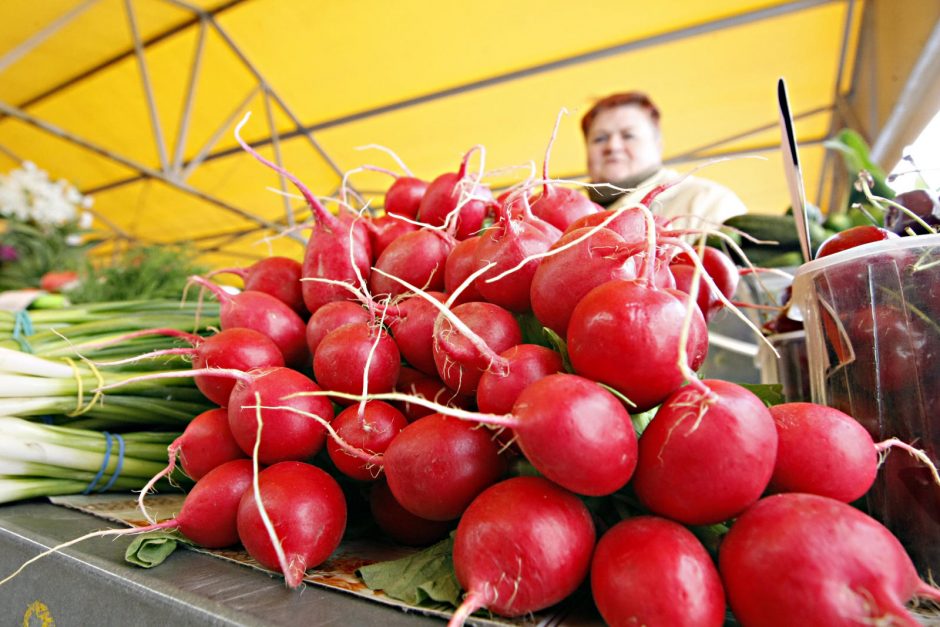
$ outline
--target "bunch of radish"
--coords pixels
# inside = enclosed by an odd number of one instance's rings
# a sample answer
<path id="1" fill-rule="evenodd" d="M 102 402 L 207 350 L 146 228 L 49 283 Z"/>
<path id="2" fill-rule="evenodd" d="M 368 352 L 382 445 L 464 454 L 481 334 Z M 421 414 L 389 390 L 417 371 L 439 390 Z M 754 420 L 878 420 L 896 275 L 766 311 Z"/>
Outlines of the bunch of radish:
<path id="1" fill-rule="evenodd" d="M 474 147 L 454 171 L 425 183 L 410 175 L 397 177 L 386 196 L 387 219 L 344 210 L 332 215 L 294 175 L 261 157 L 235 133 L 245 150 L 292 181 L 310 205 L 316 220 L 297 279 L 285 279 L 281 261 L 272 286 L 261 262 L 244 271 L 245 290 L 234 296 L 199 278 L 222 302 L 222 335 L 266 336 L 281 354 L 264 358 L 260 347 L 242 355 L 238 338 L 228 349 L 208 346 L 215 338 L 193 342 L 199 380 L 220 408 L 196 419 L 169 452 L 197 482 L 175 525 L 205 547 L 240 542 L 263 565 L 283 573 L 291 587 L 339 546 L 348 509 L 334 475 L 368 490 L 373 521 L 392 540 L 422 546 L 454 532 L 454 567 L 466 598 L 451 622 L 458 625 L 479 609 L 510 617 L 536 612 L 564 600 L 588 580 L 598 609 L 607 624 L 722 625 L 727 603 L 742 625 L 914 623 L 903 607 L 913 596 L 940 599 L 937 590 L 920 581 L 903 549 L 880 524 L 849 505 L 871 486 L 882 449 L 848 415 L 809 403 L 768 408 L 754 393 L 737 384 L 697 377 L 708 350 L 707 322 L 731 304 L 739 273 L 723 252 L 689 243 L 694 235 L 652 215 L 659 187 L 633 206 L 610 213 L 588 203 L 583 195 L 548 179 L 547 152 L 542 179 L 524 181 L 496 200 L 469 166 Z M 606 497 L 627 502 L 632 516 L 618 522 L 598 515 L 586 506 Z M 704 530 L 731 526 L 717 549 L 700 541 Z"/>

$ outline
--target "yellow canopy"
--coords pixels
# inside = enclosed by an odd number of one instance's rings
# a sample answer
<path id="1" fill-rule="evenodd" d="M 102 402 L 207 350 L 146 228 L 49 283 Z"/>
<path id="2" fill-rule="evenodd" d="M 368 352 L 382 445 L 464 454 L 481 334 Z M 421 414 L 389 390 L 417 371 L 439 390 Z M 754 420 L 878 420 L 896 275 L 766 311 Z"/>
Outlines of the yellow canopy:
<path id="1" fill-rule="evenodd" d="M 860 125 L 871 137 L 891 114 L 892 103 L 854 105 L 856 84 L 870 83 L 873 65 L 901 58 L 896 94 L 931 38 L 940 10 L 936 0 L 829 0 L 593 1 L 578 5 L 554 0 L 441 3 L 422 0 L 323 2 L 284 0 L 7 0 L 0 4 L 0 173 L 27 159 L 93 195 L 98 228 L 141 242 L 189 242 L 221 263 L 279 253 L 299 258 L 303 233 L 271 238 L 310 215 L 301 202 L 275 193 L 270 188 L 293 191 L 281 178 L 245 154 L 235 143 L 233 125 L 251 111 L 243 136 L 299 177 L 319 196 L 336 196 L 346 172 L 350 188 L 378 206 L 391 179 L 382 173 L 353 171 L 366 163 L 402 171 L 382 146 L 394 152 L 415 175 L 428 180 L 458 167 L 462 154 L 477 144 L 485 148 L 486 181 L 496 190 L 526 177 L 532 164 L 540 168 L 558 112 L 566 110 L 551 154 L 550 174 L 562 180 L 584 177 L 584 155 L 578 120 L 593 100 L 616 90 L 641 89 L 651 94 L 661 110 L 667 161 L 681 171 L 704 166 L 700 174 L 732 187 L 754 213 L 782 213 L 789 205 L 779 148 L 776 80 L 787 79 L 809 200 L 827 209 L 830 175 L 839 167 L 820 143 L 837 128 Z M 880 35 L 878 14 L 886 5 L 912 45 L 903 55 L 895 50 L 868 58 L 865 43 Z"/>

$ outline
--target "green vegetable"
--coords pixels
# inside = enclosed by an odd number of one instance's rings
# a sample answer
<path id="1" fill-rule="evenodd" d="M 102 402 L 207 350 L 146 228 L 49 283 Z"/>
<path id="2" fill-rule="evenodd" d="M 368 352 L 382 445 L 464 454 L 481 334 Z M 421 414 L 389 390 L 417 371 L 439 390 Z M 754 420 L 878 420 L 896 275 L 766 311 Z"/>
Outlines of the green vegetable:
<path id="1" fill-rule="evenodd" d="M 412 605 L 426 605 L 430 603 L 448 603 L 454 606 L 459 605 L 461 590 L 454 571 L 452 558 L 453 538 L 450 537 L 420 552 L 401 559 L 373 564 L 359 568 L 357 573 L 369 588 L 382 590 L 389 596 Z"/>

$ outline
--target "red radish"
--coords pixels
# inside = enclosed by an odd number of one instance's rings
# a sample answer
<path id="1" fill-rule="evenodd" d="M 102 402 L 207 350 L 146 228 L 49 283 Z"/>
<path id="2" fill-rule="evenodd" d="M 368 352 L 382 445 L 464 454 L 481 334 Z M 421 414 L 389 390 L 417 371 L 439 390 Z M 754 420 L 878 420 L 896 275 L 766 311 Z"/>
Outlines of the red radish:
<path id="1" fill-rule="evenodd" d="M 406 288 L 400 283 L 391 279 L 386 275 L 391 275 L 427 290 L 435 290 L 439 291 L 444 289 L 444 269 L 447 258 L 456 243 L 452 237 L 439 231 L 430 229 L 421 229 L 403 235 L 395 240 L 384 250 L 375 263 L 375 268 L 383 272 L 372 272 L 369 281 L 369 291 L 376 297 L 388 296 L 394 298 L 406 292 Z"/>
<path id="2" fill-rule="evenodd" d="M 635 404 L 635 411 L 646 411 L 656 406 L 681 386 L 688 374 L 680 365 L 680 350 L 683 346 L 682 333 L 686 317 L 685 294 L 681 299 L 671 291 L 652 288 L 641 281 L 612 280 L 593 289 L 580 300 L 572 312 L 567 331 L 569 356 L 575 372 L 613 387 Z M 700 367 L 706 355 L 708 342 L 706 323 L 699 310 L 693 307 L 686 351 L 686 362 L 692 371 Z"/>
<path id="3" fill-rule="evenodd" d="M 210 278 L 218 274 L 225 273 L 235 274 L 243 278 L 245 290 L 259 291 L 267 293 L 282 301 L 302 317 L 306 317 L 308 313 L 303 300 L 301 279 L 302 275 L 302 264 L 298 261 L 290 258 L 278 256 L 273 256 L 258 261 L 247 267 L 233 267 L 214 270 L 207 276 Z"/>
<path id="4" fill-rule="evenodd" d="M 394 182 L 386 191 L 384 201 L 385 213 L 412 219 L 417 217 L 421 201 L 429 186 L 428 182 L 412 176 L 400 176 Z"/>
<path id="5" fill-rule="evenodd" d="M 620 235 L 627 244 L 631 245 L 645 242 L 647 225 L 645 215 L 640 207 L 629 207 L 612 213 L 607 211 L 589 214 L 575 221 L 566 229 L 565 234 L 570 233 L 578 229 L 593 227 L 606 223 L 604 227 L 609 229 Z"/>
<path id="6" fill-rule="evenodd" d="M 195 275 L 190 281 L 210 289 L 219 302 L 221 326 L 223 330 L 234 328 L 249 328 L 268 336 L 279 348 L 287 365 L 301 367 L 309 358 L 305 337 L 305 324 L 298 314 L 280 300 L 264 292 L 244 291 L 234 295 L 229 294 L 217 285 Z"/>
<path id="7" fill-rule="evenodd" d="M 633 474 L 637 461 L 637 440 L 630 416 L 617 398 L 594 382 L 579 376 L 567 374 L 554 374 L 542 378 L 526 387 L 519 396 L 513 408 L 514 422 L 507 423 L 515 432 L 519 446 L 528 460 L 547 478 L 574 492 L 589 496 L 600 496 L 612 493 L 624 486 Z"/>
<path id="8" fill-rule="evenodd" d="M 445 272 L 444 276 L 445 290 L 448 294 L 452 294 L 458 287 L 464 284 L 469 276 L 477 269 L 475 255 L 481 240 L 481 236 L 472 236 L 457 243 L 448 256 L 445 266 Z M 484 300 L 483 295 L 475 288 L 475 282 L 471 282 L 463 290 L 453 304 L 457 305 L 467 302 Z"/>
<path id="9" fill-rule="evenodd" d="M 518 344 L 505 351 L 500 355 L 507 363 L 506 373 L 501 374 L 493 370 L 488 370 L 481 376 L 477 390 L 477 405 L 481 412 L 497 414 L 510 413 L 519 395 L 529 385 L 546 376 L 563 371 L 563 364 L 561 356 L 558 352 L 545 347 L 531 344 Z"/>
<path id="10" fill-rule="evenodd" d="M 533 275 L 530 291 L 531 306 L 534 314 L 543 325 L 564 337 L 573 308 L 590 290 L 613 278 L 631 279 L 636 277 L 636 267 L 632 257 L 638 250 L 635 246 L 629 245 L 616 233 L 604 227 L 589 235 L 590 229 L 585 228 L 567 232 L 552 248 L 557 254 L 544 258 Z"/>
<path id="11" fill-rule="evenodd" d="M 564 599 L 575 591 L 587 575 L 595 542 L 595 529 L 590 513 L 578 497 L 541 477 L 516 477 L 493 485 L 478 496 L 462 515 L 455 534 L 453 557 L 457 579 L 467 593 L 462 604 L 450 621 L 449 626 L 461 625 L 477 609 L 484 608 L 503 616 L 520 616 L 546 608 Z"/>
<path id="12" fill-rule="evenodd" d="M 547 251 L 560 236 L 560 231 L 547 224 L 538 225 L 528 219 L 512 219 L 507 210 L 501 209 L 500 221 L 482 233 L 474 254 L 474 269 L 493 263 L 493 267 L 477 277 L 474 284 L 478 292 L 488 301 L 518 314 L 531 310 L 530 291 L 533 276 L 541 260 L 533 256 Z"/>
<path id="13" fill-rule="evenodd" d="M 690 525 L 709 525 L 730 519 L 758 500 L 767 486 L 774 468 L 778 438 L 771 414 L 757 396 L 741 386 L 721 380 L 705 380 L 701 383 L 708 389 L 709 395 L 693 386 L 686 386 L 667 398 L 644 431 L 639 443 L 639 459 L 632 485 L 641 502 L 653 513 Z"/>
<path id="14" fill-rule="evenodd" d="M 940 591 L 919 580 L 914 567 L 899 541 L 878 522 L 847 504 L 823 496 L 793 493 L 775 495 L 762 499 L 742 514 L 725 537 L 719 549 L 719 568 L 733 614 L 742 624 L 763 627 L 800 625 L 833 627 L 870 624 L 918 626 L 922 624 L 907 612 L 904 604 L 914 597 L 940 600 Z"/>
<path id="15" fill-rule="evenodd" d="M 876 444 L 864 427 L 849 415 L 837 409 L 807 402 L 792 402 L 771 407 L 770 412 L 775 422 L 779 438 L 776 461 L 768 489 L 774 492 L 800 492 L 825 496 L 848 503 L 865 496 L 876 478 L 879 454 L 894 446 L 903 448 L 919 459 L 929 461 L 925 454 L 895 439 Z"/>
<path id="16" fill-rule="evenodd" d="M 333 407 L 325 396 L 302 395 L 322 391 L 318 385 L 301 373 L 287 368 L 269 368 L 250 372 L 236 383 L 228 407 L 229 426 L 235 439 L 246 454 L 252 454 L 257 440 L 258 421 L 257 414 L 261 412 L 264 430 L 259 447 L 258 456 L 260 463 L 267 465 L 288 460 L 306 460 L 322 449 L 325 439 L 325 431 L 319 423 L 286 408 L 292 408 L 317 415 L 327 422 L 333 419 Z M 285 409 L 258 409 L 259 404 L 263 407 L 285 407 Z M 256 401 L 256 393 L 261 398 Z"/>
<path id="17" fill-rule="evenodd" d="M 246 491 L 249 491 L 252 479 L 252 462 L 248 459 L 238 459 L 225 462 L 212 469 L 199 479 L 187 496 L 176 519 L 180 532 L 187 538 L 204 548 L 221 548 L 237 544 L 239 540 L 236 525 L 236 516 L 239 502 Z"/>
<path id="18" fill-rule="evenodd" d="M 449 220 L 455 221 L 455 235 L 458 240 L 465 239 L 474 235 L 480 230 L 492 199 L 492 195 L 488 188 L 481 185 L 467 173 L 469 158 L 478 147 L 475 147 L 466 153 L 457 172 L 441 174 L 430 183 L 421 201 L 418 214 L 418 220 L 431 226 L 442 226 Z"/>
<path id="19" fill-rule="evenodd" d="M 431 520 L 445 521 L 457 518 L 481 491 L 496 481 L 505 473 L 507 466 L 491 431 L 468 422 L 433 413 L 410 424 L 398 434 L 387 448 L 383 461 L 388 484 L 396 500 L 406 509 L 417 516 Z"/>
<path id="20" fill-rule="evenodd" d="M 469 409 L 473 403 L 473 397 L 468 395 L 461 395 L 448 388 L 436 375 L 432 377 L 411 368 L 402 367 L 396 391 L 401 392 L 409 396 L 430 401 L 441 405 L 463 409 Z M 401 401 L 396 404 L 410 422 L 435 412 L 433 410 L 409 401 Z"/>
<path id="21" fill-rule="evenodd" d="M 391 243 L 403 235 L 407 233 L 413 232 L 419 229 L 418 225 L 399 219 L 391 215 L 385 215 L 369 219 L 365 221 L 366 226 L 369 231 L 371 250 L 374 257 L 378 258 Z"/>
<path id="22" fill-rule="evenodd" d="M 254 490 L 245 491 L 238 508 L 237 521 L 238 536 L 248 553 L 264 567 L 283 572 L 287 586 L 294 589 L 302 582 L 305 571 L 324 562 L 338 546 L 345 530 L 347 513 L 345 498 L 341 488 L 332 477 L 318 467 L 299 462 L 281 462 L 264 469 L 257 477 L 260 500 L 273 528 L 279 547 L 273 542 L 260 511 Z M 283 551 L 283 560 L 278 556 L 279 548 Z"/>
<path id="23" fill-rule="evenodd" d="M 326 390 L 348 393 L 379 393 L 392 391 L 398 379 L 400 368 L 400 353 L 392 337 L 382 328 L 370 322 L 346 324 L 328 333 L 319 344 L 313 360 L 313 370 L 316 381 Z"/>
<path id="24" fill-rule="evenodd" d="M 307 323 L 305 336 L 307 345 L 311 355 L 314 355 L 319 344 L 328 333 L 339 327 L 349 323 L 368 323 L 373 319 L 368 311 L 360 305 L 350 301 L 334 301 L 319 308 L 310 318 Z"/>
<path id="25" fill-rule="evenodd" d="M 601 213 L 603 208 L 590 200 L 583 194 L 576 190 L 564 187 L 550 185 L 546 183 L 543 192 L 534 197 L 531 204 L 533 214 L 564 232 L 576 221 L 586 216 Z"/>
<path id="26" fill-rule="evenodd" d="M 639 516 L 619 522 L 605 533 L 597 543 L 591 566 L 591 587 L 594 600 L 606 624 L 616 627 L 631 625 L 665 625 L 677 627 L 721 627 L 725 621 L 725 597 L 719 574 L 706 549 L 690 531 L 680 524 L 654 516 Z"/>
<path id="27" fill-rule="evenodd" d="M 440 311 L 424 297 L 413 295 L 404 299 L 397 304 L 386 308 L 385 313 L 386 323 L 402 356 L 409 365 L 425 374 L 436 378 L 438 376 L 432 348 L 435 322 Z M 430 291 L 425 294 L 443 303 L 447 297 L 443 292 Z"/>
<path id="28" fill-rule="evenodd" d="M 361 408 L 357 405 L 349 407 L 336 416 L 331 425 L 339 437 L 350 445 L 368 453 L 382 455 L 390 443 L 408 423 L 404 415 L 392 406 L 381 401 L 368 401 Z M 371 467 L 360 458 L 349 454 L 337 442 L 335 438 L 330 438 L 327 442 L 327 453 L 340 472 L 349 477 L 362 481 L 374 481 L 378 476 L 379 466 Z"/>
<path id="29" fill-rule="evenodd" d="M 354 282 L 361 277 L 367 281 L 370 272 L 372 256 L 367 230 L 363 223 L 343 212 L 338 217 L 330 213 L 295 176 L 261 156 L 240 137 L 240 131 L 248 119 L 248 114 L 235 129 L 235 137 L 242 147 L 260 162 L 288 178 L 302 194 L 313 212 L 316 225 L 308 241 L 302 266 L 304 278 L 321 278 L 335 281 Z M 343 287 L 333 284 L 315 281 L 302 281 L 302 291 L 305 305 L 311 314 L 328 302 L 347 299 L 348 293 Z"/>
<path id="30" fill-rule="evenodd" d="M 582 217 L 604 211 L 602 207 L 591 201 L 583 194 L 575 190 L 551 184 L 549 176 L 549 163 L 552 146 L 556 138 L 563 111 L 558 116 L 548 144 L 543 162 L 542 176 L 544 181 L 542 192 L 534 197 L 531 202 L 532 213 L 539 218 L 551 224 L 561 231 L 565 231 L 572 223 Z"/>
<path id="31" fill-rule="evenodd" d="M 185 473 L 194 480 L 198 481 L 214 468 L 226 462 L 247 457 L 245 452 L 239 447 L 230 430 L 227 415 L 227 409 L 215 408 L 206 411 L 192 419 L 178 439 L 169 447 L 171 458 L 178 453 L 180 464 Z"/>
<path id="32" fill-rule="evenodd" d="M 168 328 L 144 330 L 123 335 L 127 339 L 155 334 L 173 336 L 183 339 L 191 344 L 192 348 L 162 350 L 138 356 L 133 359 L 166 354 L 176 354 L 191 355 L 193 366 L 201 371 L 193 377 L 196 386 L 209 400 L 223 407 L 227 405 L 235 379 L 227 374 L 213 375 L 212 369 L 247 371 L 262 368 L 284 366 L 284 359 L 278 346 L 266 335 L 253 329 L 234 327 L 226 329 L 207 337 Z M 109 362 L 113 364 L 122 362 Z"/>
<path id="33" fill-rule="evenodd" d="M 433 521 L 416 516 L 401 506 L 395 499 L 384 480 L 375 482 L 370 492 L 370 508 L 373 518 L 380 529 L 394 541 L 411 546 L 426 546 L 446 537 L 453 526 L 452 521 Z"/>
<path id="34" fill-rule="evenodd" d="M 700 260 L 705 271 L 711 278 L 723 295 L 728 299 L 732 299 L 737 289 L 740 277 L 738 270 L 734 263 L 726 254 L 715 248 L 709 246 L 700 251 L 696 249 L 695 253 L 701 253 Z M 671 259 L 670 263 L 694 266 L 694 262 L 688 252 L 680 252 Z"/>
<path id="35" fill-rule="evenodd" d="M 433 338 L 433 354 L 438 373 L 446 384 L 457 392 L 466 394 L 473 393 L 483 372 L 493 367 L 503 368 L 504 364 L 498 354 L 522 342 L 521 328 L 510 312 L 494 304 L 482 302 L 468 302 L 453 308 L 452 314 L 483 342 L 483 346 L 474 343 L 474 339 L 455 328 L 451 318 L 441 315 L 437 318 Z"/>
<path id="36" fill-rule="evenodd" d="M 885 228 L 869 225 L 860 225 L 833 234 L 820 245 L 814 257 L 818 258 L 828 256 L 863 244 L 890 239 L 897 239 L 899 235 Z"/>

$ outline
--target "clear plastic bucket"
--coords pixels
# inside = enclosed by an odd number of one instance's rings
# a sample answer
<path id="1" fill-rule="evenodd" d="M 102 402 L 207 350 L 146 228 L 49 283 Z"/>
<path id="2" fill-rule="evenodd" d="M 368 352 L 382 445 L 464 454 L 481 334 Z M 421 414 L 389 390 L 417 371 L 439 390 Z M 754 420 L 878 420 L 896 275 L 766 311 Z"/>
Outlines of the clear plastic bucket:
<path id="1" fill-rule="evenodd" d="M 807 263 L 799 269 L 793 283 L 793 298 L 803 315 L 812 400 L 843 410 L 860 422 L 877 442 L 894 436 L 924 450 L 936 465 L 940 459 L 940 234 L 907 237 L 864 245 Z M 908 455 L 896 450 L 888 456 L 866 501 L 867 509 L 901 540 L 922 574 L 940 575 L 940 487 L 933 483 L 929 469 Z"/>

